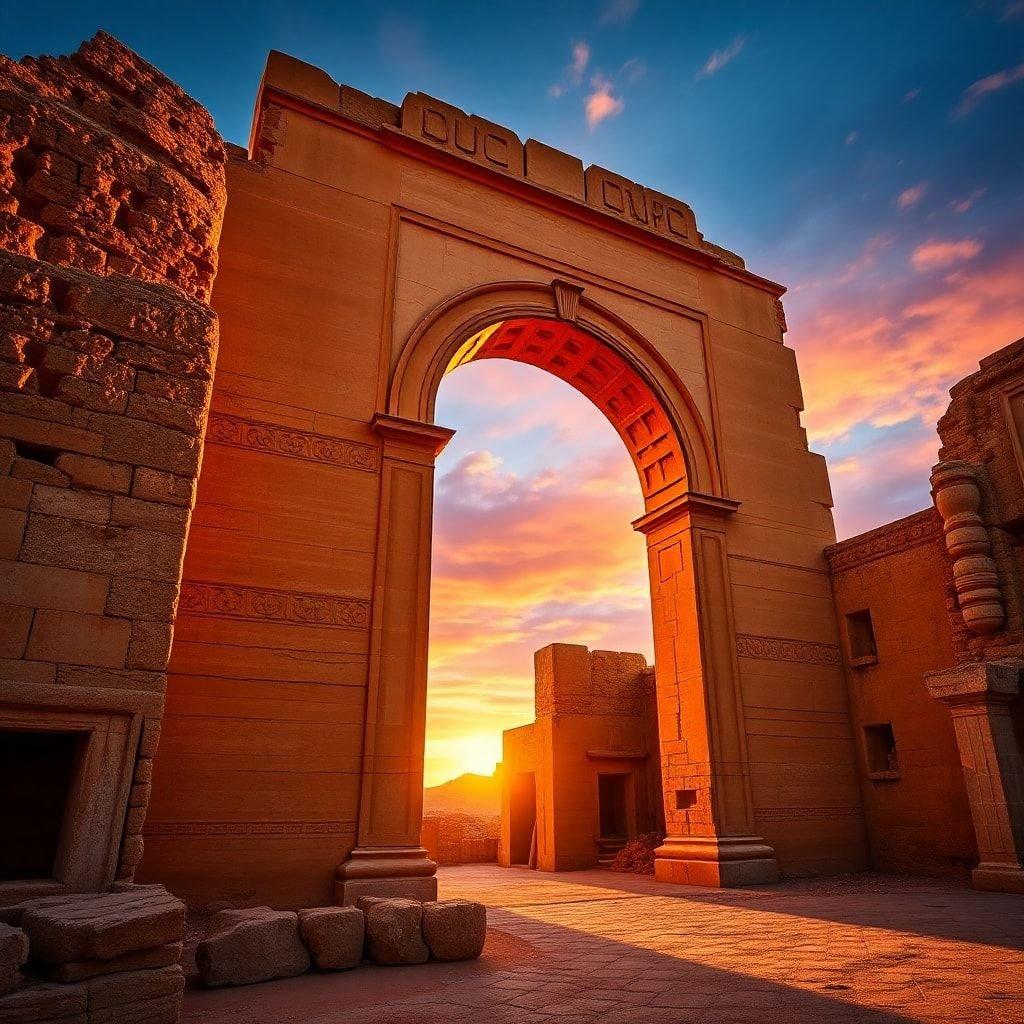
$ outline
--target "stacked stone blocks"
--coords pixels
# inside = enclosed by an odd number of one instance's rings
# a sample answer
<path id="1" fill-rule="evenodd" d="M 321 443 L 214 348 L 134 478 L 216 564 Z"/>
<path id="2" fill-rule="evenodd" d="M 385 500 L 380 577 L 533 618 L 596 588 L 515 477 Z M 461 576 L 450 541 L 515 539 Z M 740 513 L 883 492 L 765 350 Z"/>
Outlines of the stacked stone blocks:
<path id="1" fill-rule="evenodd" d="M 216 248 L 225 201 L 224 148 L 208 114 L 167 78 L 102 32 L 69 57 L 0 60 L 0 633 L 0 708 L 64 693 L 69 707 L 114 708 L 145 717 L 128 795 L 117 877 L 130 878 L 139 859 L 184 549 L 199 468 L 217 347 L 217 319 L 207 304 L 216 268 Z M 70 888 L 90 887 L 68 877 Z"/>

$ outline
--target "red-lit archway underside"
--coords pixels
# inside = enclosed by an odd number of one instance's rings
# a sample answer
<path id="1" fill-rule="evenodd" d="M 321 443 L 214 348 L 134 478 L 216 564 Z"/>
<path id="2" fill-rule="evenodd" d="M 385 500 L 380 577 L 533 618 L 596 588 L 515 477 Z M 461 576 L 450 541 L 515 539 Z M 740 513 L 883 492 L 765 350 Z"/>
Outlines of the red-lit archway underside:
<path id="1" fill-rule="evenodd" d="M 641 378 L 610 346 L 571 323 L 540 318 L 519 318 L 496 323 L 472 336 L 453 357 L 448 372 L 467 362 L 488 358 L 502 358 L 537 366 L 567 382 L 595 404 L 618 431 L 634 461 L 648 508 L 686 490 L 685 461 L 679 439 L 658 398 Z"/>

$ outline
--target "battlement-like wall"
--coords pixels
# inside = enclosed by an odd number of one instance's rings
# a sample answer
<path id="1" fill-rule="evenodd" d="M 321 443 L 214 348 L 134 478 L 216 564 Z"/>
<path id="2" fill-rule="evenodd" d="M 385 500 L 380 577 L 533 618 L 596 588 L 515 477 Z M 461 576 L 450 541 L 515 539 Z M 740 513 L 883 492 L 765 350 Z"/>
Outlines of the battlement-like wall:
<path id="1" fill-rule="evenodd" d="M 162 713 L 165 673 L 217 351 L 218 325 L 208 301 L 216 268 L 216 249 L 225 202 L 224 148 L 208 113 L 171 81 L 115 40 L 101 32 L 71 56 L 0 60 L 0 636 L 0 733 L 17 734 L 25 759 L 18 784 L 31 794 L 34 763 L 46 760 L 45 735 L 72 734 L 80 746 L 65 783 L 69 795 L 45 890 L 101 890 L 115 878 L 130 878 L 142 852 L 141 834 Z M 25 894 L 33 885 L 8 876 L 0 888 L 0 904 Z M 18 833 L 18 822 L 4 822 L 10 838 Z M 47 851 L 33 848 L 29 859 L 45 858 Z"/>

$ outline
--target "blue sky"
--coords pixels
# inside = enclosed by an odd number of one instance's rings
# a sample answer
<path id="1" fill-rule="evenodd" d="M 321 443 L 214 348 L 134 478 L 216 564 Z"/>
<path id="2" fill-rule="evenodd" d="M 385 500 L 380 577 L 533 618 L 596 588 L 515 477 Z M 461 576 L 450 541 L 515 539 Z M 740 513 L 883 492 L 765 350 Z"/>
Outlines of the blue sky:
<path id="1" fill-rule="evenodd" d="M 424 91 L 691 203 L 707 237 L 742 254 L 752 269 L 787 285 L 788 343 L 798 351 L 811 445 L 829 458 L 839 536 L 851 535 L 927 506 L 929 469 L 936 456 L 935 424 L 952 383 L 975 369 L 978 358 L 1024 334 L 1024 0 L 826 3 L 657 2 L 650 0 L 490 3 L 16 3 L 0 0 L 0 49 L 11 55 L 69 52 L 100 27 L 121 38 L 208 106 L 227 140 L 243 143 L 266 52 L 275 47 L 323 68 L 338 80 L 399 103 L 407 91 Z M 491 362 L 459 368 L 439 393 L 438 420 L 460 431 L 439 465 L 432 630 L 431 775 L 436 780 L 492 757 L 500 728 L 532 718 L 531 652 L 554 639 L 649 653 L 650 630 L 642 547 L 627 526 L 640 501 L 628 459 L 616 435 L 581 397 L 535 369 Z M 474 705 L 477 732 L 465 734 L 466 706 Z M 564 534 L 572 534 L 578 557 L 567 558 Z M 480 699 L 481 676 L 490 678 L 489 696 Z"/>

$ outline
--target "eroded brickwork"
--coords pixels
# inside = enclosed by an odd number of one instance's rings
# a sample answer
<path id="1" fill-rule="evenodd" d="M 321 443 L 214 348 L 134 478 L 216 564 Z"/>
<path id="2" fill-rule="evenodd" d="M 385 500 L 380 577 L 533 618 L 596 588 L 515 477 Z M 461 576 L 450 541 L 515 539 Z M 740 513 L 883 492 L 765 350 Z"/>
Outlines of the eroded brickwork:
<path id="1" fill-rule="evenodd" d="M 114 716 L 130 737 L 123 806 L 113 808 L 102 835 L 76 833 L 69 839 L 120 848 L 116 875 L 129 878 L 139 858 L 184 549 L 195 490 L 217 348 L 217 319 L 207 304 L 216 268 L 216 248 L 225 201 L 224 147 L 207 112 L 162 74 L 102 32 L 70 56 L 0 60 L 0 588 L 0 729 L 35 707 L 32 729 Z M 113 868 L 58 880 L 86 889 Z M 96 828 L 98 819 L 82 811 L 83 828 Z M 121 786 L 112 766 L 103 786 Z"/>

